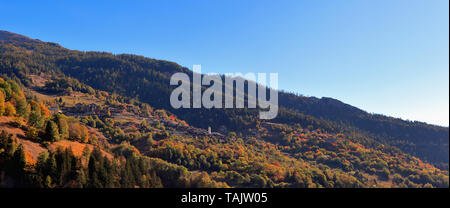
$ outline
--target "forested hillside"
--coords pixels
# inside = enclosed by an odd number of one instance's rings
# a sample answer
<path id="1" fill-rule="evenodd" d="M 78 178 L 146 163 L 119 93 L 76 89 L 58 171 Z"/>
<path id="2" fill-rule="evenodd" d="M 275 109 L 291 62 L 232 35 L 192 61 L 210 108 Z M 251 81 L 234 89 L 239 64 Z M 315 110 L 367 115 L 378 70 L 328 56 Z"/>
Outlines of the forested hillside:
<path id="1" fill-rule="evenodd" d="M 152 59 L 134 55 L 117 55 L 101 52 L 84 52 L 68 50 L 54 43 L 47 43 L 4 31 L 0 35 L 1 47 L 0 64 L 3 76 L 8 76 L 27 85 L 30 81 L 26 74 L 37 74 L 42 72 L 53 75 L 73 77 L 94 88 L 99 89 L 129 97 L 136 98 L 153 106 L 173 112 L 183 119 L 195 126 L 205 128 L 210 125 L 214 129 L 223 129 L 238 131 L 255 126 L 257 122 L 257 111 L 237 109 L 232 110 L 214 109 L 210 110 L 172 109 L 169 103 L 169 96 L 172 89 L 168 84 L 170 76 L 176 72 L 184 72 L 192 74 L 188 69 L 171 62 Z M 430 125 L 419 122 L 412 122 L 380 115 L 374 115 L 331 98 L 321 98 L 298 96 L 290 93 L 280 92 L 279 96 L 280 112 L 275 121 L 280 123 L 291 124 L 299 124 L 304 127 L 319 128 L 332 132 L 356 133 L 399 148 L 403 151 L 414 155 L 448 170 L 449 154 L 449 133 L 448 128 Z"/>
<path id="2" fill-rule="evenodd" d="M 293 126 L 268 122 L 259 122 L 255 128 L 248 129 L 253 136 L 247 136 L 230 131 L 227 135 L 196 128 L 166 111 L 154 109 L 136 100 L 93 89 L 74 80 L 49 79 L 45 76 L 31 76 L 32 84 L 23 90 L 12 80 L 0 80 L 0 173 L 0 186 L 11 187 L 91 187 L 95 188 L 112 187 L 306 187 L 448 187 L 448 171 L 440 170 L 414 157 L 370 140 L 342 134 L 331 134 L 318 129 L 314 130 L 305 129 L 298 125 Z M 69 82 L 75 90 L 66 90 Z"/>
<path id="3" fill-rule="evenodd" d="M 245 187 L 448 187 L 448 167 L 449 135 L 448 128 L 413 122 L 372 114 L 330 98 L 305 97 L 283 92 L 279 94 L 280 109 L 277 118 L 269 121 L 258 120 L 258 109 L 173 109 L 169 103 L 170 93 L 173 88 L 169 84 L 170 76 L 176 72 L 193 72 L 172 62 L 157 60 L 134 55 L 117 55 L 101 52 L 84 52 L 65 49 L 57 44 L 43 42 L 0 30 L 0 76 L 9 81 L 3 81 L 4 105 L 1 119 L 15 119 L 6 125 L 9 131 L 15 125 L 24 132 L 23 138 L 9 135 L 7 130 L 2 135 L 2 163 L 11 165 L 4 166 L 9 175 L 18 176 L 21 185 L 57 187 L 69 186 L 122 187 L 216 187 L 220 186 Z M 24 160 L 27 151 L 18 144 L 22 140 L 29 141 L 46 150 L 36 163 L 14 163 Z M 92 145 L 90 156 L 95 163 L 82 163 L 87 158 L 54 146 L 64 146 L 68 141 Z M 52 172 L 51 161 L 53 157 L 66 159 L 55 159 L 57 172 Z M 30 177 L 39 177 L 40 184 L 30 184 Z M 217 133 L 210 134 L 203 129 L 209 126 Z M 97 170 L 93 164 L 100 164 L 105 167 Z M 102 156 L 102 151 L 111 157 Z"/>

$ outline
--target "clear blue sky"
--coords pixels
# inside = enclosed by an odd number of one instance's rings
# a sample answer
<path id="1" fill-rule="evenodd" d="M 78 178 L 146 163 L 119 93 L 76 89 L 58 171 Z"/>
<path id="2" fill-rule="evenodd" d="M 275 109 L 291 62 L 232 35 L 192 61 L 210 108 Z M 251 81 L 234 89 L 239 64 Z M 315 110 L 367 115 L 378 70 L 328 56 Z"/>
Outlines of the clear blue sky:
<path id="1" fill-rule="evenodd" d="M 295 0 L 267 1 L 263 0 L 143 1 L 30 1 L 19 1 L 0 0 L 0 29 L 22 34 L 45 41 L 57 42 L 70 49 L 105 51 L 116 53 L 132 53 L 160 59 L 170 60 L 191 68 L 193 64 L 202 64 L 203 72 L 279 72 L 279 89 L 319 97 L 332 97 L 371 112 L 447 126 L 449 122 L 449 0 Z"/>

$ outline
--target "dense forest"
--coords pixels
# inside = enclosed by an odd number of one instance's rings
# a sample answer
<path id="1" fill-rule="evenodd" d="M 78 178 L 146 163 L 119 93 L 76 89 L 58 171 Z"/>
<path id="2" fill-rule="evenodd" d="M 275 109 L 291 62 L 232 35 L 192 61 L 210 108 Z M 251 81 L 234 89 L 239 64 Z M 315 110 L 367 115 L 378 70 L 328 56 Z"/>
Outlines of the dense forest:
<path id="1" fill-rule="evenodd" d="M 258 119 L 258 110 L 251 109 L 172 109 L 169 102 L 170 93 L 174 86 L 169 85 L 170 76 L 176 72 L 183 72 L 193 75 L 191 71 L 172 62 L 157 60 L 134 55 L 117 55 L 101 52 L 84 52 L 65 49 L 57 44 L 44 42 L 0 30 L 0 76 L 4 78 L 0 84 L 0 117 L 13 120 L 7 124 L 23 130 L 26 134 L 20 139 L 4 131 L 1 135 L 0 158 L 1 168 L 17 186 L 46 187 L 448 187 L 449 132 L 447 128 L 371 114 L 331 98 L 318 98 L 301 96 L 279 91 L 280 110 L 277 118 L 269 122 Z M 28 158 L 24 140 L 36 143 L 44 149 L 33 162 Z M 83 150 L 76 154 L 69 148 L 59 145 L 67 141 L 85 145 Z M 209 126 L 217 132 L 211 135 L 202 131 Z M 81 101 L 77 96 L 89 98 Z M 37 84 L 39 78 L 43 83 Z"/>

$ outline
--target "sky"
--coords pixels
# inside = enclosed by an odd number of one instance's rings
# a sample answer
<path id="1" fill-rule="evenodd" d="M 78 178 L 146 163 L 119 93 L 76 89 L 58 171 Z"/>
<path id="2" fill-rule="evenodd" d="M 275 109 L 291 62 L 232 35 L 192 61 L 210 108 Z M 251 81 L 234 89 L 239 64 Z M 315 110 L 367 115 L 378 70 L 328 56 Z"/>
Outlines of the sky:
<path id="1" fill-rule="evenodd" d="M 279 89 L 308 96 L 335 98 L 367 111 L 410 120 L 416 120 L 449 127 L 449 0 L 277 0 L 211 0 L 117 1 L 57 1 L 0 0 L 0 30 L 5 30 L 49 42 L 55 42 L 67 48 L 85 51 L 105 51 L 117 54 L 126 53 L 142 55 L 148 57 L 173 61 L 191 69 L 194 64 L 202 64 L 202 72 L 231 73 L 266 73 L 277 72 L 279 76 Z"/>

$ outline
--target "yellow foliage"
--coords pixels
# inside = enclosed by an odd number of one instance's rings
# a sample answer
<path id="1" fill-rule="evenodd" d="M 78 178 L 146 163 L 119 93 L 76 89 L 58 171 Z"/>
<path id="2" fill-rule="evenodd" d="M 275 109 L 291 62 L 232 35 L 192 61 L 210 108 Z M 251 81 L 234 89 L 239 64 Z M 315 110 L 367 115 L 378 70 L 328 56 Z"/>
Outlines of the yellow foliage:
<path id="1" fill-rule="evenodd" d="M 7 116 L 12 116 L 16 115 L 16 110 L 14 106 L 14 105 L 9 102 L 6 102 L 5 105 L 4 115 Z"/>

